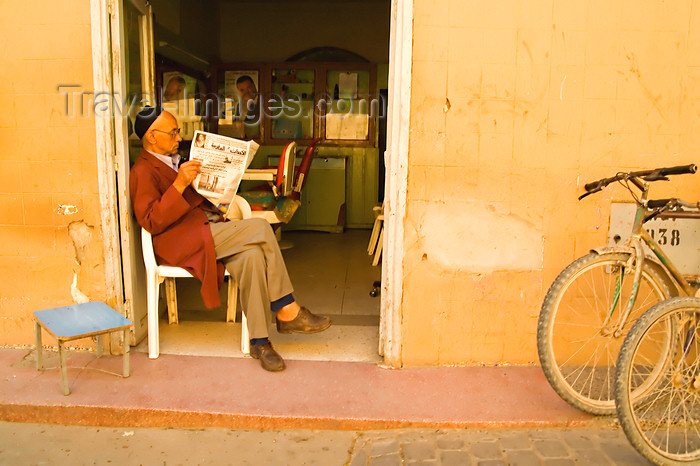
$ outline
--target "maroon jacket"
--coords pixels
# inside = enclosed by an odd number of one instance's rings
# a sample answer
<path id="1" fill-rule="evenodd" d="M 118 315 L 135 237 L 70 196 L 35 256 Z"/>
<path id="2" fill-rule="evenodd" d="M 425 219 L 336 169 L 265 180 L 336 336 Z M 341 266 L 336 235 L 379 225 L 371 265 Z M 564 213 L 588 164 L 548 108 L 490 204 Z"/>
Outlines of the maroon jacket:
<path id="1" fill-rule="evenodd" d="M 173 170 L 144 149 L 130 171 L 130 191 L 133 208 L 138 223 L 152 234 L 154 251 L 158 262 L 163 265 L 177 266 L 185 269 L 202 282 L 201 295 L 207 308 L 220 306 L 219 290 L 224 278 L 224 265 L 216 260 L 213 240 L 205 211 L 220 213 L 212 204 L 191 187 L 187 187 L 182 196 L 172 185 L 178 174 Z"/>

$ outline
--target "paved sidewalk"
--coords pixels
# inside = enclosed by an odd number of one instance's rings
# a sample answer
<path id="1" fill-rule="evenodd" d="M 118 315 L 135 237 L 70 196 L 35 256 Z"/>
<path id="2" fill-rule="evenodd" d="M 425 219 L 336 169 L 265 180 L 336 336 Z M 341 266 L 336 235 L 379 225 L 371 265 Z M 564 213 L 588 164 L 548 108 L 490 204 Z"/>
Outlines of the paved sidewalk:
<path id="1" fill-rule="evenodd" d="M 377 432 L 367 432 L 359 434 L 352 451 L 350 466 L 362 466 L 439 465 L 443 466 L 552 465 L 629 465 L 650 464 L 632 448 L 620 428 L 604 427 L 505 429 L 476 430 L 472 429 L 422 430 L 408 430 Z"/>
<path id="2" fill-rule="evenodd" d="M 70 354 L 68 376 L 72 391 L 69 396 L 62 395 L 58 368 L 38 372 L 35 368 L 34 351 L 0 349 L 0 420 L 15 422 L 40 422 L 81 425 L 150 427 L 211 427 L 280 429 L 288 428 L 362 430 L 415 427 L 440 428 L 579 426 L 591 423 L 593 418 L 569 406 L 551 389 L 539 367 L 447 367 L 393 370 L 366 363 L 287 360 L 287 369 L 279 374 L 263 371 L 255 359 L 161 355 L 157 360 L 149 360 L 146 354 L 131 354 L 131 377 L 121 379 L 103 371 L 121 373 L 122 358 L 108 356 L 98 359 L 86 352 Z M 46 366 L 52 367 L 51 355 L 46 351 Z"/>
<path id="3" fill-rule="evenodd" d="M 354 466 L 425 465 L 459 466 L 480 465 L 629 465 L 648 464 L 629 445 L 620 430 L 597 421 L 595 426 L 568 428 L 494 429 L 402 429 L 382 431 L 281 430 L 240 430 L 221 428 L 189 429 L 147 428 L 113 428 L 0 422 L 0 464 L 59 464 L 63 465 L 106 464 L 135 465 L 139 464 L 286 465 Z"/>

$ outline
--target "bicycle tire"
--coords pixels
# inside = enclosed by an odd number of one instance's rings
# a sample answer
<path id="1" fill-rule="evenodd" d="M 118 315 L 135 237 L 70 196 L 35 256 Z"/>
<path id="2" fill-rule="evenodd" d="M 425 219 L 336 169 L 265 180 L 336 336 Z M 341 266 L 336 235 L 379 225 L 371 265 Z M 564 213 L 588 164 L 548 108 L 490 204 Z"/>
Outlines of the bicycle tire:
<path id="1" fill-rule="evenodd" d="M 539 359 L 546 377 L 552 387 L 567 403 L 585 412 L 596 415 L 611 415 L 615 412 L 614 389 L 614 374 L 618 351 L 623 338 L 633 323 L 646 309 L 670 296 L 671 292 L 668 282 L 657 269 L 656 264 L 645 261 L 635 305 L 620 335 L 603 335 L 603 319 L 610 309 L 614 294 L 614 283 L 621 272 L 627 279 L 623 281 L 617 306 L 613 311 L 613 317 L 618 317 L 627 304 L 632 283 L 634 268 L 622 267 L 630 261 L 630 253 L 609 252 L 600 254 L 593 252 L 578 259 L 565 268 L 553 282 L 543 302 L 538 321 L 537 338 Z M 586 337 L 578 341 L 566 341 L 582 337 Z"/>
<path id="2" fill-rule="evenodd" d="M 619 421 L 626 436 L 635 449 L 648 460 L 660 465 L 681 465 L 700 460 L 700 394 L 698 380 L 700 376 L 700 344 L 697 332 L 697 321 L 700 317 L 700 299 L 693 297 L 675 297 L 658 304 L 646 312 L 634 325 L 625 339 L 618 358 L 618 369 L 615 382 L 615 397 Z M 641 397 L 629 396 L 634 387 L 635 374 L 639 370 L 646 371 L 648 354 L 654 347 L 654 341 L 659 341 L 659 337 L 654 337 L 660 330 L 663 336 L 665 328 L 673 335 L 670 347 L 666 349 L 669 362 L 665 365 L 663 374 L 658 379 L 655 386 Z M 693 322 L 691 344 L 687 344 L 690 333 L 683 325 L 683 321 Z M 689 360 L 691 365 L 684 368 Z"/>

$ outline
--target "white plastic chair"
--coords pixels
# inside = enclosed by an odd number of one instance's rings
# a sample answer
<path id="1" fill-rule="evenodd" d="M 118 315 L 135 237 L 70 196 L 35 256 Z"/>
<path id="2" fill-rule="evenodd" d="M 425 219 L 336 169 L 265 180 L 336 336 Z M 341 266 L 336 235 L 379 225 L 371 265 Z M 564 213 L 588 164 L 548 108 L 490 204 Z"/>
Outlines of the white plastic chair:
<path id="1" fill-rule="evenodd" d="M 373 206 L 373 210 L 375 215 L 375 220 L 371 234 L 367 250 L 369 255 L 374 255 L 372 266 L 377 266 L 382 253 L 383 243 L 383 236 L 384 230 L 383 226 L 384 220 L 384 202 L 380 205 Z"/>
<path id="2" fill-rule="evenodd" d="M 154 359 L 159 357 L 159 350 L 158 303 L 159 299 L 160 283 L 165 283 L 169 323 L 178 323 L 178 316 L 175 278 L 192 278 L 191 274 L 184 269 L 173 266 L 158 265 L 154 254 L 151 234 L 146 230 L 142 228 L 142 247 L 147 279 L 147 305 L 149 358 Z M 226 318 L 227 322 L 235 321 L 238 289 L 237 285 L 227 270 L 224 275 L 229 276 L 227 313 Z M 242 312 L 241 350 L 243 354 L 249 354 L 249 335 L 245 313 Z M 240 213 L 239 218 L 250 218 L 250 210 L 246 201 L 239 196 L 235 196 L 234 203 Z"/>

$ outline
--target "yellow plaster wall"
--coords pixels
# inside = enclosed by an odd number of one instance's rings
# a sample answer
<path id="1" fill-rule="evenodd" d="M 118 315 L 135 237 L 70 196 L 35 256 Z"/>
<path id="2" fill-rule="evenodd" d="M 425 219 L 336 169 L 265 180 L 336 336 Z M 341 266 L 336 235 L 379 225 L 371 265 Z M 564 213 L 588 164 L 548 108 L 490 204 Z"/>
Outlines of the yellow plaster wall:
<path id="1" fill-rule="evenodd" d="M 542 299 L 553 279 L 572 260 L 606 241 L 611 200 L 627 200 L 626 192 L 614 187 L 580 202 L 576 200 L 586 182 L 624 170 L 700 162 L 700 1 L 696 0 L 519 0 L 414 0 L 413 59 L 403 306 L 403 364 L 410 365 L 536 362 L 536 322 Z M 658 185 L 652 195 L 679 195 L 690 200 L 700 199 L 699 178 L 686 175 Z"/>
<path id="2" fill-rule="evenodd" d="M 25 345 L 33 343 L 33 324 L 30 316 L 33 311 L 72 303 L 71 284 L 77 273 L 77 288 L 92 299 L 99 299 L 104 293 L 104 274 L 97 176 L 94 122 L 92 118 L 66 117 L 65 97 L 56 90 L 59 84 L 74 84 L 88 90 L 92 89 L 92 65 L 89 2 L 78 0 L 55 1 L 37 0 L 29 6 L 26 2 L 0 1 L 0 132 L 0 268 L 0 345 Z M 76 253 L 68 233 L 68 224 L 82 221 L 92 228 L 90 237 L 84 239 L 84 259 L 79 267 L 76 261 Z"/>

